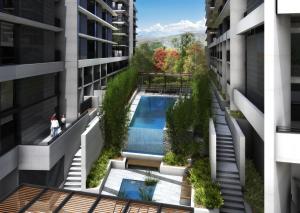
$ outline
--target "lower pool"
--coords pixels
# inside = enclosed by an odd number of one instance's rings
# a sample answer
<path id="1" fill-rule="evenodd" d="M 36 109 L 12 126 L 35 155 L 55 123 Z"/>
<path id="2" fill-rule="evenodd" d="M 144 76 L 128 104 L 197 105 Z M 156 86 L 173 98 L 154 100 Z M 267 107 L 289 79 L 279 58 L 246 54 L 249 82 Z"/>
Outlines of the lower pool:
<path id="1" fill-rule="evenodd" d="M 148 201 L 152 201 L 153 196 L 156 186 L 157 185 L 150 186 L 146 186 L 144 181 L 140 181 L 127 179 L 123 179 L 118 195 L 118 197 L 124 198 L 127 199 L 139 200 Z"/>

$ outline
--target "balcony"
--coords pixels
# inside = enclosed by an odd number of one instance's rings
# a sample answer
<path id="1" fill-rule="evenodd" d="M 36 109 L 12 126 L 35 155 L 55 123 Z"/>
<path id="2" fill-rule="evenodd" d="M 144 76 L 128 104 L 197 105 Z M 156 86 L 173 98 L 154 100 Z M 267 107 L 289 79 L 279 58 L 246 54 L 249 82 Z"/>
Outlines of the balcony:
<path id="1" fill-rule="evenodd" d="M 280 162 L 291 163 L 300 163 L 300 154 L 299 156 L 300 145 L 299 140 L 300 142 L 300 129 L 293 128 L 287 127 L 279 127 L 278 125 L 277 129 L 276 138 L 276 161 Z"/>
<path id="2" fill-rule="evenodd" d="M 296 0 L 277 0 L 277 13 L 280 14 L 299 14 L 300 12 L 300 1 Z"/>

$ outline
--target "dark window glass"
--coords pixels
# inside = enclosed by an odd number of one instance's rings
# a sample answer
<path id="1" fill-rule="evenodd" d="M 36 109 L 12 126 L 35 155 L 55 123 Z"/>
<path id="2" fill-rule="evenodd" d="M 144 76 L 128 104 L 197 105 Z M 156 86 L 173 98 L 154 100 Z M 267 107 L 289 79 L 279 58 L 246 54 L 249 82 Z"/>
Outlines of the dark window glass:
<path id="1" fill-rule="evenodd" d="M 251 34 L 247 35 L 246 40 L 247 44 L 246 57 L 246 95 L 249 100 L 259 109 L 263 112 L 264 110 L 264 34 L 263 29 L 259 28 L 251 32 Z"/>
<path id="2" fill-rule="evenodd" d="M 15 63 L 15 49 L 14 40 L 15 42 L 14 35 L 14 25 L 6 22 L 0 22 L 0 65 L 13 64 Z"/>
<path id="3" fill-rule="evenodd" d="M 15 123 L 14 116 L 12 115 L 10 115 L 0 119 L 0 155 L 4 154 L 16 146 L 17 144 L 15 136 Z"/>

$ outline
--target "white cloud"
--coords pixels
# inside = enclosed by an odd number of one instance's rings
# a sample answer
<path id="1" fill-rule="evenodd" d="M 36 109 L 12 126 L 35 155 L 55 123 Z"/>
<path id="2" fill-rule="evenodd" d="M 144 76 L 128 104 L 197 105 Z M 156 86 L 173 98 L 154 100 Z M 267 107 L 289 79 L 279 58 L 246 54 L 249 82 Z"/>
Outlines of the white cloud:
<path id="1" fill-rule="evenodd" d="M 180 34 L 186 32 L 201 32 L 205 30 L 205 24 L 206 20 L 204 17 L 203 19 L 195 22 L 193 22 L 189 20 L 182 20 L 176 23 L 174 23 L 163 25 L 159 23 L 153 25 L 147 28 L 138 28 L 137 31 L 140 37 L 157 37 L 173 35 Z"/>

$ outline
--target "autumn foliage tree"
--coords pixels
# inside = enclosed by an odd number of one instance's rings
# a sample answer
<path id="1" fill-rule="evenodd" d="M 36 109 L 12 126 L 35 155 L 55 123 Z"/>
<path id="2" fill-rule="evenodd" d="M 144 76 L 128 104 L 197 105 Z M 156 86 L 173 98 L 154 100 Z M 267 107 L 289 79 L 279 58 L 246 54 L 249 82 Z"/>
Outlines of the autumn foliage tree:
<path id="1" fill-rule="evenodd" d="M 153 58 L 154 64 L 156 68 L 158 71 L 169 72 L 175 72 L 176 70 L 176 64 L 180 57 L 180 55 L 176 49 L 169 49 L 163 48 L 159 48 L 155 50 Z"/>
<path id="2" fill-rule="evenodd" d="M 154 65 L 158 72 L 159 71 L 164 71 L 165 64 L 165 60 L 167 56 L 167 50 L 164 48 L 159 48 L 155 50 L 153 57 Z"/>

